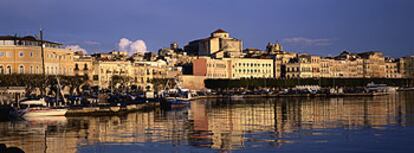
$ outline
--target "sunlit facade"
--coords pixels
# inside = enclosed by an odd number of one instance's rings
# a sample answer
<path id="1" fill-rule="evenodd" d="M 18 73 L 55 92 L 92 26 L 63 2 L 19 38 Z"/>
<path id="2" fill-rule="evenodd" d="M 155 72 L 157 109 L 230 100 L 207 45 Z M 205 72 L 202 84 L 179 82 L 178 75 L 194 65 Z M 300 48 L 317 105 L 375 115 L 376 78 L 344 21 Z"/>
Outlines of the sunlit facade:
<path id="1" fill-rule="evenodd" d="M 4 36 L 0 36 L 0 74 L 43 74 L 42 54 L 41 47 L 41 41 L 35 38 L 30 36 L 24 37 Z M 73 75 L 74 62 L 73 57 L 73 52 L 69 50 L 62 47 L 62 44 L 46 41 L 44 41 L 44 67 L 46 75 L 65 75 L 69 76 Z"/>

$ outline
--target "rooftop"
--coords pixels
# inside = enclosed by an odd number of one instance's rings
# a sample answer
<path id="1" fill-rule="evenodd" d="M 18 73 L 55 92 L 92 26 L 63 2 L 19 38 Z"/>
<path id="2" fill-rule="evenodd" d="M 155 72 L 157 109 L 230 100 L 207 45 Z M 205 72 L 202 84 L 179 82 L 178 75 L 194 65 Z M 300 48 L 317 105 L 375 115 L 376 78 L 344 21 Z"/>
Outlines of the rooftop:
<path id="1" fill-rule="evenodd" d="M 42 42 L 42 41 L 38 39 L 33 36 L 26 36 L 22 37 L 14 36 L 7 35 L 5 36 L 0 36 L 0 40 L 12 40 L 19 44 L 22 42 L 20 41 L 27 41 L 38 42 Z M 48 41 L 43 40 L 43 43 L 46 43 L 56 45 L 62 45 L 62 44 L 54 42 Z"/>
<path id="2" fill-rule="evenodd" d="M 229 33 L 227 32 L 222 29 L 218 29 L 212 33 Z"/>

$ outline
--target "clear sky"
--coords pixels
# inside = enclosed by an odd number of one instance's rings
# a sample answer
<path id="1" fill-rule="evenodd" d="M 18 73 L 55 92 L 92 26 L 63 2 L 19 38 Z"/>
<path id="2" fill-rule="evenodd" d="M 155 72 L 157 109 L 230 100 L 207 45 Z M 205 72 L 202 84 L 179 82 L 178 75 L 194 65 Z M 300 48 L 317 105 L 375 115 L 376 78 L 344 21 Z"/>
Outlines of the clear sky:
<path id="1" fill-rule="evenodd" d="M 153 51 L 163 47 L 174 41 L 182 46 L 191 40 L 206 37 L 217 28 L 222 28 L 227 31 L 233 36 L 244 41 L 244 47 L 264 49 L 267 42 L 281 42 L 286 50 L 322 55 L 335 55 L 344 50 L 348 50 L 356 52 L 371 50 L 379 50 L 390 56 L 401 56 L 414 54 L 414 0 L 111 0 L 0 0 L 0 35 L 25 35 L 37 33 L 41 26 L 45 31 L 45 37 L 49 40 L 61 42 L 70 45 L 76 44 L 86 49 L 91 53 L 117 49 L 118 43 L 121 38 L 127 38 L 131 40 L 144 40 L 149 50 Z"/>

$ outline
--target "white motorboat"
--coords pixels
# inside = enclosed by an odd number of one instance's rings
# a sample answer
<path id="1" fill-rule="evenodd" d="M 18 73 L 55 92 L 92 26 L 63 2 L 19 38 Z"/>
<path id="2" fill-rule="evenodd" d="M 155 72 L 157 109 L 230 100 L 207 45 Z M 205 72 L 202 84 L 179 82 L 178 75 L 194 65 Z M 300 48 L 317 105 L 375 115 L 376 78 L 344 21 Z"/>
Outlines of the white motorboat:
<path id="1" fill-rule="evenodd" d="M 44 98 L 39 98 L 37 99 L 29 99 L 21 101 L 19 105 L 20 105 L 19 114 L 22 114 L 22 117 L 26 117 L 43 116 L 64 116 L 68 110 L 69 109 L 64 108 L 52 107 L 48 107 L 46 101 L 45 102 Z"/>

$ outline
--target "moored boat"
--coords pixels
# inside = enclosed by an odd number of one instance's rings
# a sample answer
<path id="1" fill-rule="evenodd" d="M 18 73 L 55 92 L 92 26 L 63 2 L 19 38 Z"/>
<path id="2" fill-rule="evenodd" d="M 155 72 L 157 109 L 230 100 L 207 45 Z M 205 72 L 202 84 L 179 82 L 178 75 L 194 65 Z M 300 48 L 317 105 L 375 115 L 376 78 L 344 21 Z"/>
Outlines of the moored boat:
<path id="1" fill-rule="evenodd" d="M 64 116 L 68 110 L 69 109 L 57 107 L 48 107 L 46 102 L 44 98 L 38 98 L 36 99 L 29 99 L 21 101 L 19 105 L 20 109 L 18 109 L 18 113 L 23 117 L 46 116 Z"/>

